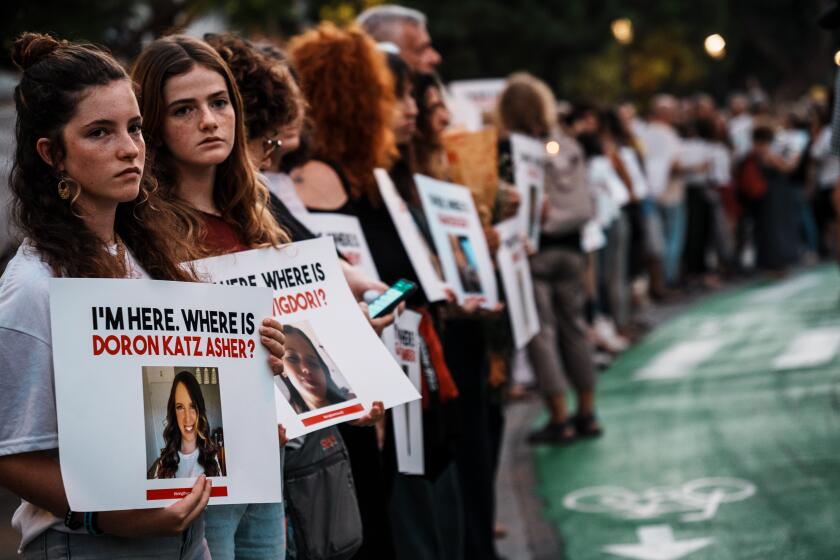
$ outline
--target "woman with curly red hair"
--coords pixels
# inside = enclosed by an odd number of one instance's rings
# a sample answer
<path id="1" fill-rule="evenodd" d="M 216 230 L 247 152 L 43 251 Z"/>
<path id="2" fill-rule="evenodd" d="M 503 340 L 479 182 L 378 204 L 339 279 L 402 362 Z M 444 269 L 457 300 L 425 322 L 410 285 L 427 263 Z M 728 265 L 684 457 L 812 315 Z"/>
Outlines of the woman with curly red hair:
<path id="1" fill-rule="evenodd" d="M 310 143 L 310 160 L 293 174 L 300 194 L 307 206 L 321 211 L 336 211 L 364 197 L 374 205 L 380 201 L 372 169 L 379 167 L 387 168 L 398 155 L 393 133 L 390 128 L 395 102 L 393 83 L 383 53 L 379 51 L 371 38 L 358 28 L 340 29 L 329 23 L 325 23 L 291 40 L 289 47 L 290 58 L 299 75 L 302 89 L 310 109 L 308 116 L 312 123 Z"/>
<path id="2" fill-rule="evenodd" d="M 289 45 L 290 59 L 299 76 L 302 91 L 310 108 L 309 160 L 291 172 L 299 195 L 310 212 L 338 212 L 358 217 L 375 260 L 384 253 L 379 243 L 393 243 L 398 237 L 379 193 L 373 172 L 376 167 L 388 168 L 397 154 L 392 127 L 395 105 L 393 81 L 383 53 L 378 50 L 373 40 L 357 28 L 343 30 L 326 23 L 293 39 Z M 341 424 L 340 430 L 349 451 L 363 525 L 363 545 L 355 558 L 395 558 L 386 511 L 386 485 L 375 430 Z M 381 269 L 382 280 L 391 281 Z"/>

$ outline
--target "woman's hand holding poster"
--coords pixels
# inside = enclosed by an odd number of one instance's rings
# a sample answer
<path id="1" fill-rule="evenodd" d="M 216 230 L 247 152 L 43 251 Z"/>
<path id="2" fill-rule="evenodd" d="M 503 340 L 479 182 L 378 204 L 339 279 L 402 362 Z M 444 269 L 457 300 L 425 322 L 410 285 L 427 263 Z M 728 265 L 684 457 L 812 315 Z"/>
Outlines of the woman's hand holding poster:
<path id="1" fill-rule="evenodd" d="M 498 306 L 497 286 L 492 263 L 483 230 L 469 189 L 455 184 L 440 181 L 421 175 L 415 175 L 416 184 L 447 281 L 453 287 L 459 302 L 463 303 L 467 297 L 483 297 L 482 306 L 492 309 Z"/>
<path id="2" fill-rule="evenodd" d="M 277 421 L 285 427 L 290 439 L 321 428 L 361 417 L 375 400 L 381 400 L 387 409 L 421 397 L 371 327 L 355 300 L 344 278 L 332 239 L 323 237 L 287 245 L 281 248 L 264 248 L 194 261 L 199 276 L 218 283 L 271 287 L 274 291 L 272 305 L 267 308 L 284 327 L 285 339 L 284 373 L 277 378 Z"/>
<path id="3" fill-rule="evenodd" d="M 279 450 L 273 391 L 273 377 L 258 329 L 271 303 L 271 290 L 149 280 L 53 279 L 49 285 L 61 472 L 69 503 L 75 512 L 164 507 L 189 493 L 196 477 L 203 473 L 213 480 L 210 504 L 282 502 Z"/>

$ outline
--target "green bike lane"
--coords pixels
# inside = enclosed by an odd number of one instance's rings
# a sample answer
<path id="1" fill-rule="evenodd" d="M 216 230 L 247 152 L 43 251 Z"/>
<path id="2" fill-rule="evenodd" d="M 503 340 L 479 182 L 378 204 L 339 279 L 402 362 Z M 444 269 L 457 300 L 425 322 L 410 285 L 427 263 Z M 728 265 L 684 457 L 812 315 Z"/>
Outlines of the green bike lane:
<path id="1" fill-rule="evenodd" d="M 607 431 L 603 437 L 564 448 L 540 447 L 534 451 L 539 493 L 545 503 L 545 516 L 557 529 L 568 560 L 627 558 L 660 560 L 697 559 L 840 559 L 840 276 L 833 267 L 819 267 L 780 282 L 761 282 L 706 299 L 662 326 L 621 357 L 600 379 L 598 411 Z"/>

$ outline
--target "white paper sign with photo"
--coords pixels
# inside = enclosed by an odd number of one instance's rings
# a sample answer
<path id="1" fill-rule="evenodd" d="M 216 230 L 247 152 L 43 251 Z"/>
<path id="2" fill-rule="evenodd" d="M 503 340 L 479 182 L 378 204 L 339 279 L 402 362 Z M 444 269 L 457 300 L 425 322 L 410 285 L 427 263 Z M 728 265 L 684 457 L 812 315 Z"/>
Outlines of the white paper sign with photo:
<path id="1" fill-rule="evenodd" d="M 520 230 L 527 235 L 534 250 L 539 249 L 539 240 L 543 198 L 546 157 L 546 149 L 544 143 L 535 138 L 514 133 L 510 135 L 512 161 L 513 159 L 515 185 L 520 195 L 521 200 L 516 218 L 519 223 Z"/>
<path id="2" fill-rule="evenodd" d="M 424 474 L 424 457 L 422 404 L 421 400 L 416 400 L 392 409 L 392 416 L 398 471 L 405 474 L 420 475 Z M 421 391 L 421 357 L 419 326 L 422 318 L 421 314 L 408 310 L 399 315 L 395 322 L 395 329 L 389 331 L 383 338 L 388 346 L 393 348 L 397 361 L 418 392 Z"/>
<path id="3" fill-rule="evenodd" d="M 275 248 L 257 249 L 194 261 L 197 270 L 202 277 L 214 282 L 269 287 L 274 290 L 272 303 L 266 311 L 282 323 L 286 337 L 283 375 L 277 377 L 277 421 L 284 425 L 290 438 L 363 416 L 374 401 L 381 400 L 387 409 L 420 397 L 388 350 L 375 333 L 353 297 L 344 277 L 332 238 L 322 237 Z"/>
<path id="4" fill-rule="evenodd" d="M 534 292 L 525 239 L 520 231 L 516 217 L 495 226 L 500 242 L 496 258 L 505 293 L 507 307 L 516 348 L 521 350 L 539 331 L 540 325 L 535 302 Z"/>
<path id="5" fill-rule="evenodd" d="M 260 342 L 259 324 L 270 312 L 271 290 L 148 280 L 79 279 L 51 279 L 50 297 L 57 414 L 62 475 L 70 506 L 74 511 L 99 511 L 164 507 L 189 493 L 196 477 L 203 473 L 214 481 L 210 504 L 282 502 L 279 450 L 273 391 L 274 383 L 267 352 Z"/>
<path id="6" fill-rule="evenodd" d="M 437 257 L 431 250 L 416 224 L 407 205 L 398 193 L 388 173 L 383 169 L 375 169 L 374 173 L 380 192 L 417 276 L 427 298 L 431 302 L 447 300 L 446 290 L 448 286 L 444 279 Z"/>
<path id="7" fill-rule="evenodd" d="M 414 175 L 417 187 L 446 279 L 453 288 L 460 304 L 469 296 L 484 297 L 483 306 L 492 309 L 498 304 L 498 291 L 492 263 L 483 230 L 469 188 L 437 180 L 421 175 Z"/>
<path id="8" fill-rule="evenodd" d="M 331 237 L 342 256 L 351 264 L 356 266 L 370 277 L 378 280 L 379 276 L 359 219 L 355 216 L 333 213 L 309 213 L 305 218 L 304 224 L 314 233 Z"/>

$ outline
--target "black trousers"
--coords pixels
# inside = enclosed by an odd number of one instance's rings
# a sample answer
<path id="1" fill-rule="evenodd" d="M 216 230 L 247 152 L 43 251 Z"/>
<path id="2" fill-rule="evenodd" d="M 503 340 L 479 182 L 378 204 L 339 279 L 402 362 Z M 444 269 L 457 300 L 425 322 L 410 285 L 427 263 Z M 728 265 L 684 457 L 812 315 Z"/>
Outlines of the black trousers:
<path id="1" fill-rule="evenodd" d="M 455 456 L 463 500 L 465 557 L 470 559 L 496 560 L 494 539 L 495 507 L 494 470 L 497 440 L 492 433 L 498 430 L 498 424 L 493 426 L 488 384 L 489 374 L 486 336 L 481 322 L 473 319 L 452 319 L 446 321 L 443 341 L 445 358 L 459 391 L 459 401 L 463 426 L 462 437 L 458 445 Z"/>

